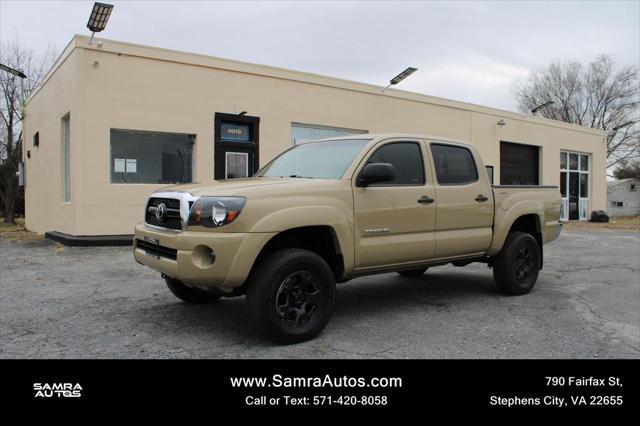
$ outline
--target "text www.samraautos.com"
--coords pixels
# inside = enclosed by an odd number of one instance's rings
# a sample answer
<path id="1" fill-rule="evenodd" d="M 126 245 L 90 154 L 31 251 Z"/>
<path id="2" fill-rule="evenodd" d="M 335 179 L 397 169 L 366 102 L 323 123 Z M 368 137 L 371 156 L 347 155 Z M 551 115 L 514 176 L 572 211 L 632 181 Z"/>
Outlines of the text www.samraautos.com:
<path id="1" fill-rule="evenodd" d="M 398 377 L 376 377 L 368 378 L 360 377 L 338 376 L 334 377 L 328 374 L 323 376 L 307 377 L 294 377 L 284 376 L 280 374 L 275 374 L 270 377 L 230 377 L 229 379 L 232 387 L 237 388 L 340 388 L 400 388 L 403 384 L 402 378 Z"/>

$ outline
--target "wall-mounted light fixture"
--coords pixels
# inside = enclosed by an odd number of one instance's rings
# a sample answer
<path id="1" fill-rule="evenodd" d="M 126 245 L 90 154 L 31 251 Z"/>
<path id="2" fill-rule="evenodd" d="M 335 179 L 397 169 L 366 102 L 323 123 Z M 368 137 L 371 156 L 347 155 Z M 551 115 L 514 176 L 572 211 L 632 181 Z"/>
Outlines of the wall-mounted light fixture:
<path id="1" fill-rule="evenodd" d="M 92 34 L 88 44 L 91 45 L 96 32 L 100 32 L 105 29 L 111 13 L 113 9 L 113 5 L 104 3 L 95 2 L 87 24 L 87 28 L 92 31 Z"/>
<path id="2" fill-rule="evenodd" d="M 496 124 L 497 126 L 501 128 L 502 127 L 506 126 L 506 123 L 504 119 L 500 119 Z"/>
<path id="3" fill-rule="evenodd" d="M 555 103 L 553 102 L 555 101 L 548 101 L 531 109 L 530 114 L 533 115 L 537 113 L 539 111 Z"/>
<path id="4" fill-rule="evenodd" d="M 635 122 L 631 121 L 629 121 L 614 127 L 606 132 L 606 137 L 604 138 L 605 142 L 607 138 L 612 136 L 616 134 L 616 132 L 622 129 L 635 124 Z"/>
<path id="5" fill-rule="evenodd" d="M 239 113 L 238 116 L 241 117 L 247 114 L 247 111 L 243 111 Z"/>
<path id="6" fill-rule="evenodd" d="M 21 71 L 0 63 L 0 70 L 7 72 L 18 77 L 22 79 L 27 79 L 32 81 L 38 84 L 42 84 L 39 81 L 32 78 L 28 76 Z"/>
<path id="7" fill-rule="evenodd" d="M 413 67 L 408 67 L 403 71 L 399 74 L 390 80 L 389 84 L 385 87 L 383 88 L 382 92 L 383 92 L 389 87 L 392 85 L 396 85 L 397 84 L 412 74 L 416 71 L 417 71 L 417 68 Z"/>
<path id="8" fill-rule="evenodd" d="M 629 121 L 625 123 L 617 126 L 612 129 L 613 132 L 615 132 L 623 128 L 633 125 L 634 123 L 633 121 Z"/>

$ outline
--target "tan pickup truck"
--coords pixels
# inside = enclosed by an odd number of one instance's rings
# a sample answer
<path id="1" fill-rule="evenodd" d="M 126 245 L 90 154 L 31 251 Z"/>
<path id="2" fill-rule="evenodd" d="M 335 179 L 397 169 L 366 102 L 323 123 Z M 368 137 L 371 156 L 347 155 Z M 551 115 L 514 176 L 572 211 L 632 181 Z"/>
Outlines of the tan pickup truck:
<path id="1" fill-rule="evenodd" d="M 145 221 L 135 227 L 134 254 L 136 261 L 160 272 L 175 295 L 186 302 L 197 303 L 245 294 L 257 327 L 269 338 L 282 343 L 300 342 L 316 336 L 330 320 L 336 295 L 336 283 L 367 274 L 394 272 L 406 277 L 421 276 L 429 267 L 451 263 L 460 266 L 482 261 L 492 268 L 497 287 L 507 295 L 525 294 L 533 288 L 542 265 L 543 244 L 555 240 L 561 231 L 559 189 L 554 186 L 492 186 L 480 156 L 472 145 L 442 138 L 402 134 L 370 134 L 303 143 L 285 151 L 250 178 L 174 186 L 152 194 L 146 206 Z"/>

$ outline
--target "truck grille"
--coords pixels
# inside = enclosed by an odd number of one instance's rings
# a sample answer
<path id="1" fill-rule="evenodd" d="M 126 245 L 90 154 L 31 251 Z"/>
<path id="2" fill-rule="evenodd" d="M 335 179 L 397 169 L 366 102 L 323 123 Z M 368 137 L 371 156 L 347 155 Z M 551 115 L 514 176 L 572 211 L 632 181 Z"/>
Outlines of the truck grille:
<path id="1" fill-rule="evenodd" d="M 182 222 L 180 212 L 180 200 L 176 199 L 151 197 L 147 204 L 145 215 L 145 222 L 151 225 L 174 230 L 182 230 Z M 163 205 L 162 209 L 162 213 L 159 218 L 156 213 L 160 205 Z"/>
<path id="2" fill-rule="evenodd" d="M 139 239 L 136 239 L 136 247 L 141 249 L 148 255 L 156 257 L 162 257 L 167 258 L 173 260 L 177 260 L 177 250 L 163 246 Z"/>

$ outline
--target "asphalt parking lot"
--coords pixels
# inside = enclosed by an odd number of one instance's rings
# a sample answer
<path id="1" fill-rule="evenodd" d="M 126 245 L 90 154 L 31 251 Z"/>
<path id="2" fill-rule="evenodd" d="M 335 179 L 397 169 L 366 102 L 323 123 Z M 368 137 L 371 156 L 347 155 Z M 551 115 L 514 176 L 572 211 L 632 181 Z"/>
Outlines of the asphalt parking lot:
<path id="1" fill-rule="evenodd" d="M 127 247 L 68 248 L 49 241 L 0 241 L 0 357 L 7 358 L 636 358 L 640 357 L 640 232 L 625 230 L 565 230 L 559 240 L 545 247 L 545 267 L 532 294 L 509 298 L 496 292 L 490 269 L 480 263 L 461 268 L 450 266 L 434 268 L 420 278 L 403 278 L 392 273 L 358 279 L 339 285 L 335 314 L 324 332 L 313 341 L 291 346 L 277 346 L 261 338 L 253 329 L 243 298 L 225 299 L 209 305 L 190 306 L 173 297 L 158 274 L 135 263 Z"/>

